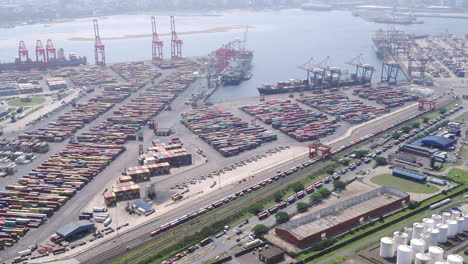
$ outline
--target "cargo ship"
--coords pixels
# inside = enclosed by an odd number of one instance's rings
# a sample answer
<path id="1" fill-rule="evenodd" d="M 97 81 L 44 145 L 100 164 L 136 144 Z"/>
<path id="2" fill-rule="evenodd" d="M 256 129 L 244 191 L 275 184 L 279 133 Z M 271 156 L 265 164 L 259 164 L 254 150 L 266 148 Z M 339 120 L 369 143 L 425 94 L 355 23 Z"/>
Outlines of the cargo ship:
<path id="1" fill-rule="evenodd" d="M 384 46 L 386 38 L 386 32 L 381 29 L 374 34 L 372 40 L 374 44 L 375 50 L 376 55 L 380 58 L 383 58 L 384 56 Z"/>
<path id="2" fill-rule="evenodd" d="M 308 91 L 316 89 L 313 83 L 308 84 L 306 80 L 298 80 L 292 79 L 285 82 L 278 82 L 277 85 L 273 85 L 265 84 L 257 88 L 260 94 L 266 94 L 264 95 L 273 94 L 279 94 L 284 93 L 295 92 Z M 346 79 L 344 80 L 340 80 L 337 82 L 327 83 L 323 82 L 319 85 L 323 89 L 339 88 L 338 87 L 357 85 L 362 84 L 356 79 Z"/>
<path id="3" fill-rule="evenodd" d="M 39 61 L 39 62 L 29 59 L 26 61 L 22 61 L 18 58 L 15 59 L 15 62 L 11 63 L 0 63 L 0 71 L 13 70 L 18 70 L 20 71 L 34 69 L 61 68 L 59 67 L 86 65 L 87 61 L 87 57 L 77 57 L 75 53 L 70 53 L 67 60 L 64 55 L 63 49 L 59 49 L 58 52 L 57 59 L 53 60 L 50 60 L 46 62 Z"/>
<path id="4" fill-rule="evenodd" d="M 229 60 L 228 65 L 221 73 L 221 80 L 224 85 L 238 85 L 242 80 L 246 80 L 250 79 L 252 75 L 249 71 L 250 70 L 253 57 L 253 53 L 250 51 L 243 51 L 238 55 Z"/>

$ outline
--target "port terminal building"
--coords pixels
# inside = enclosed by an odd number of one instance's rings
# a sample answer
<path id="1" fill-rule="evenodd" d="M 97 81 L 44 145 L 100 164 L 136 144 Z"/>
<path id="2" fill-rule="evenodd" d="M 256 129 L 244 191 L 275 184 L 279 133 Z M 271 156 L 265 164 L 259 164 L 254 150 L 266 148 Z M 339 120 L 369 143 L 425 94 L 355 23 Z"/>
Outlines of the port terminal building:
<path id="1" fill-rule="evenodd" d="M 282 239 L 298 247 L 302 248 L 326 238 L 330 238 L 360 225 L 374 218 L 385 214 L 400 208 L 409 202 L 410 198 L 409 194 L 393 187 L 385 186 L 341 202 L 299 218 L 280 225 L 275 228 L 276 235 Z"/>

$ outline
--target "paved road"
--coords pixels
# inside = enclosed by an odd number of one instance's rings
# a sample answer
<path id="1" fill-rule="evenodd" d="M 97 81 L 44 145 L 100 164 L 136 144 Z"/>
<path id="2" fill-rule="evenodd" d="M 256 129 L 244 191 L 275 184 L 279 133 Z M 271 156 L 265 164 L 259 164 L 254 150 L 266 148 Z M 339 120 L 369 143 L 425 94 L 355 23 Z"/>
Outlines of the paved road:
<path id="1" fill-rule="evenodd" d="M 153 230 L 165 223 L 191 212 L 196 209 L 206 206 L 240 189 L 245 188 L 247 184 L 235 184 L 225 186 L 219 191 L 213 193 L 205 197 L 197 199 L 179 208 L 176 212 L 172 212 L 164 215 L 156 221 L 145 224 L 145 228 L 139 228 L 125 232 L 120 234 L 120 241 L 132 241 L 137 238 L 146 236 L 149 231 Z M 376 128 L 398 122 L 405 119 L 405 117 L 418 112 L 417 107 L 409 110 L 403 115 L 393 116 L 375 123 L 371 126 L 365 126 L 360 128 L 355 131 L 347 138 L 332 144 L 333 147 L 337 147 L 356 139 L 363 135 L 376 130 Z M 75 256 L 80 261 L 90 260 L 104 252 L 109 252 L 114 251 L 115 256 L 122 253 L 114 249 L 115 245 L 111 239 L 87 251 L 83 251 Z M 296 157 L 294 161 L 292 159 L 278 166 L 265 171 L 255 176 L 255 182 L 249 182 L 249 186 L 270 177 L 279 169 L 283 170 L 291 167 L 295 164 L 301 163 L 309 159 L 305 156 Z M 194 175 L 203 175 L 208 170 L 200 166 L 192 170 L 164 180 L 158 183 L 162 189 L 171 186 L 182 178 L 188 178 L 183 174 Z M 439 105 L 445 104 L 451 98 L 445 98 L 438 101 Z M 126 246 L 133 247 L 136 242 L 133 242 Z M 215 167 L 220 167 L 218 163 Z M 138 242 L 144 242 L 143 239 Z M 88 263 L 95 263 L 91 261 Z"/>

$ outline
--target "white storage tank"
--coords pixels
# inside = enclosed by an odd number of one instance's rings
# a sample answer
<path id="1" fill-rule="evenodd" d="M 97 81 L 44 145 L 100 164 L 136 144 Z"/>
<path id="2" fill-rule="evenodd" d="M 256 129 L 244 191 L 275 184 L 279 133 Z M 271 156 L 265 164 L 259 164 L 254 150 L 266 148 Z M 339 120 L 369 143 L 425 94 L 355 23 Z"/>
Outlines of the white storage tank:
<path id="1" fill-rule="evenodd" d="M 413 258 L 416 253 L 424 253 L 425 251 L 425 246 L 426 244 L 424 240 L 422 239 L 411 239 L 410 244 L 411 247 L 413 251 Z"/>
<path id="2" fill-rule="evenodd" d="M 447 221 L 451 219 L 451 214 L 448 212 L 443 212 L 442 215 L 442 223 L 446 223 Z"/>
<path id="3" fill-rule="evenodd" d="M 444 243 L 447 242 L 448 230 L 448 226 L 447 224 L 443 224 L 439 226 L 439 241 L 440 243 Z"/>
<path id="4" fill-rule="evenodd" d="M 430 257 L 423 253 L 416 253 L 415 258 L 415 264 L 430 264 Z"/>
<path id="5" fill-rule="evenodd" d="M 447 263 L 450 264 L 463 264 L 463 258 L 460 256 L 458 255 L 452 254 L 447 256 Z"/>
<path id="6" fill-rule="evenodd" d="M 413 229 L 410 227 L 405 227 L 403 232 L 407 234 L 408 235 L 408 239 L 411 239 L 413 234 Z"/>
<path id="7" fill-rule="evenodd" d="M 447 222 L 448 228 L 448 236 L 449 238 L 453 238 L 455 237 L 457 233 L 457 229 L 458 223 L 456 220 L 450 220 Z"/>
<path id="8" fill-rule="evenodd" d="M 447 264 L 447 262 L 443 261 L 437 261 L 433 264 Z"/>
<path id="9" fill-rule="evenodd" d="M 394 242 L 398 245 L 407 245 L 408 243 L 408 235 L 406 233 L 398 231 L 396 231 L 395 233 L 394 231 L 393 238 Z"/>
<path id="10" fill-rule="evenodd" d="M 420 237 L 424 232 L 424 226 L 420 223 L 414 223 L 413 226 L 413 232 L 412 239 L 419 238 L 420 238 Z"/>
<path id="11" fill-rule="evenodd" d="M 428 248 L 428 247 L 432 245 L 431 242 L 430 231 L 431 233 L 432 229 L 428 229 L 428 232 L 422 235 L 424 236 L 421 237 L 422 241 L 423 239 L 425 243 L 424 252 L 426 252 Z"/>
<path id="12" fill-rule="evenodd" d="M 452 210 L 452 213 L 451 220 L 455 220 L 459 217 L 461 216 L 461 212 L 456 210 Z"/>
<path id="13" fill-rule="evenodd" d="M 439 235 L 440 231 L 437 229 L 432 229 L 430 235 L 430 241 L 431 241 L 430 245 L 433 246 L 438 244 L 439 240 Z"/>
<path id="14" fill-rule="evenodd" d="M 411 264 L 412 256 L 412 250 L 409 246 L 405 245 L 399 245 L 398 248 L 397 253 L 397 257 L 396 264 Z"/>
<path id="15" fill-rule="evenodd" d="M 464 222 L 463 226 L 464 225 L 463 229 L 464 231 L 468 231 L 468 214 L 464 214 Z"/>
<path id="16" fill-rule="evenodd" d="M 436 227 L 435 226 L 435 223 L 433 219 L 428 218 L 424 218 L 426 219 L 423 219 L 423 223 L 426 227 L 426 232 L 427 230 L 427 229 L 432 228 Z"/>
<path id="17" fill-rule="evenodd" d="M 464 217 L 461 216 L 456 219 L 457 223 L 457 234 L 462 234 L 464 231 Z"/>
<path id="18" fill-rule="evenodd" d="M 435 223 L 435 225 L 443 223 L 442 222 L 442 216 L 437 214 L 433 214 L 432 217 L 432 219 Z"/>
<path id="19" fill-rule="evenodd" d="M 392 238 L 387 237 L 383 237 L 382 239 L 381 237 L 380 250 L 380 256 L 384 258 L 393 258 L 394 256 L 394 242 Z"/>
<path id="20" fill-rule="evenodd" d="M 438 261 L 442 261 L 443 259 L 444 250 L 442 248 L 435 246 L 431 246 L 430 248 L 429 246 L 428 254 L 431 258 L 432 262 Z"/>

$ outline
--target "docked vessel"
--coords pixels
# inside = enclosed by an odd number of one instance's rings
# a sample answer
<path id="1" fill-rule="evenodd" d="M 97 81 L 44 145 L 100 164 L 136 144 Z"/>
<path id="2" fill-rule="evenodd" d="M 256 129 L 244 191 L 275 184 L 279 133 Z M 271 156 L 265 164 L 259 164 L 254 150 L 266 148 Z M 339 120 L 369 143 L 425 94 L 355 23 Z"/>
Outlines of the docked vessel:
<path id="1" fill-rule="evenodd" d="M 386 33 L 381 29 L 374 34 L 372 41 L 373 41 L 376 54 L 379 58 L 383 58 L 384 56 L 384 45 L 386 38 Z"/>
<path id="2" fill-rule="evenodd" d="M 307 83 L 307 80 L 298 80 L 292 79 L 285 82 L 278 82 L 277 85 L 264 84 L 260 87 L 257 88 L 260 94 L 266 94 L 264 95 L 275 94 L 280 94 L 284 93 L 295 92 L 308 91 L 316 89 L 315 83 Z M 320 83 L 320 87 L 323 89 L 329 89 L 347 86 L 357 85 L 362 84 L 356 79 L 347 79 L 343 80 L 340 80 L 336 82 L 329 82 L 331 83 L 323 82 Z"/>
<path id="3" fill-rule="evenodd" d="M 70 53 L 67 60 L 64 55 L 63 49 L 59 49 L 57 59 L 51 59 L 47 62 L 39 61 L 34 61 L 30 59 L 26 61 L 22 61 L 18 58 L 15 59 L 15 62 L 11 63 L 0 63 L 0 71 L 11 70 L 18 70 L 20 71 L 34 69 L 61 68 L 59 67 L 75 66 L 84 65 L 88 62 L 86 57 L 77 57 L 75 53 Z"/>
<path id="4" fill-rule="evenodd" d="M 228 65 L 221 73 L 221 80 L 223 84 L 228 85 L 238 85 L 242 80 L 246 80 L 251 78 L 251 73 L 248 71 L 250 70 L 253 57 L 253 52 L 244 50 L 237 55 L 232 58 L 228 61 Z"/>

